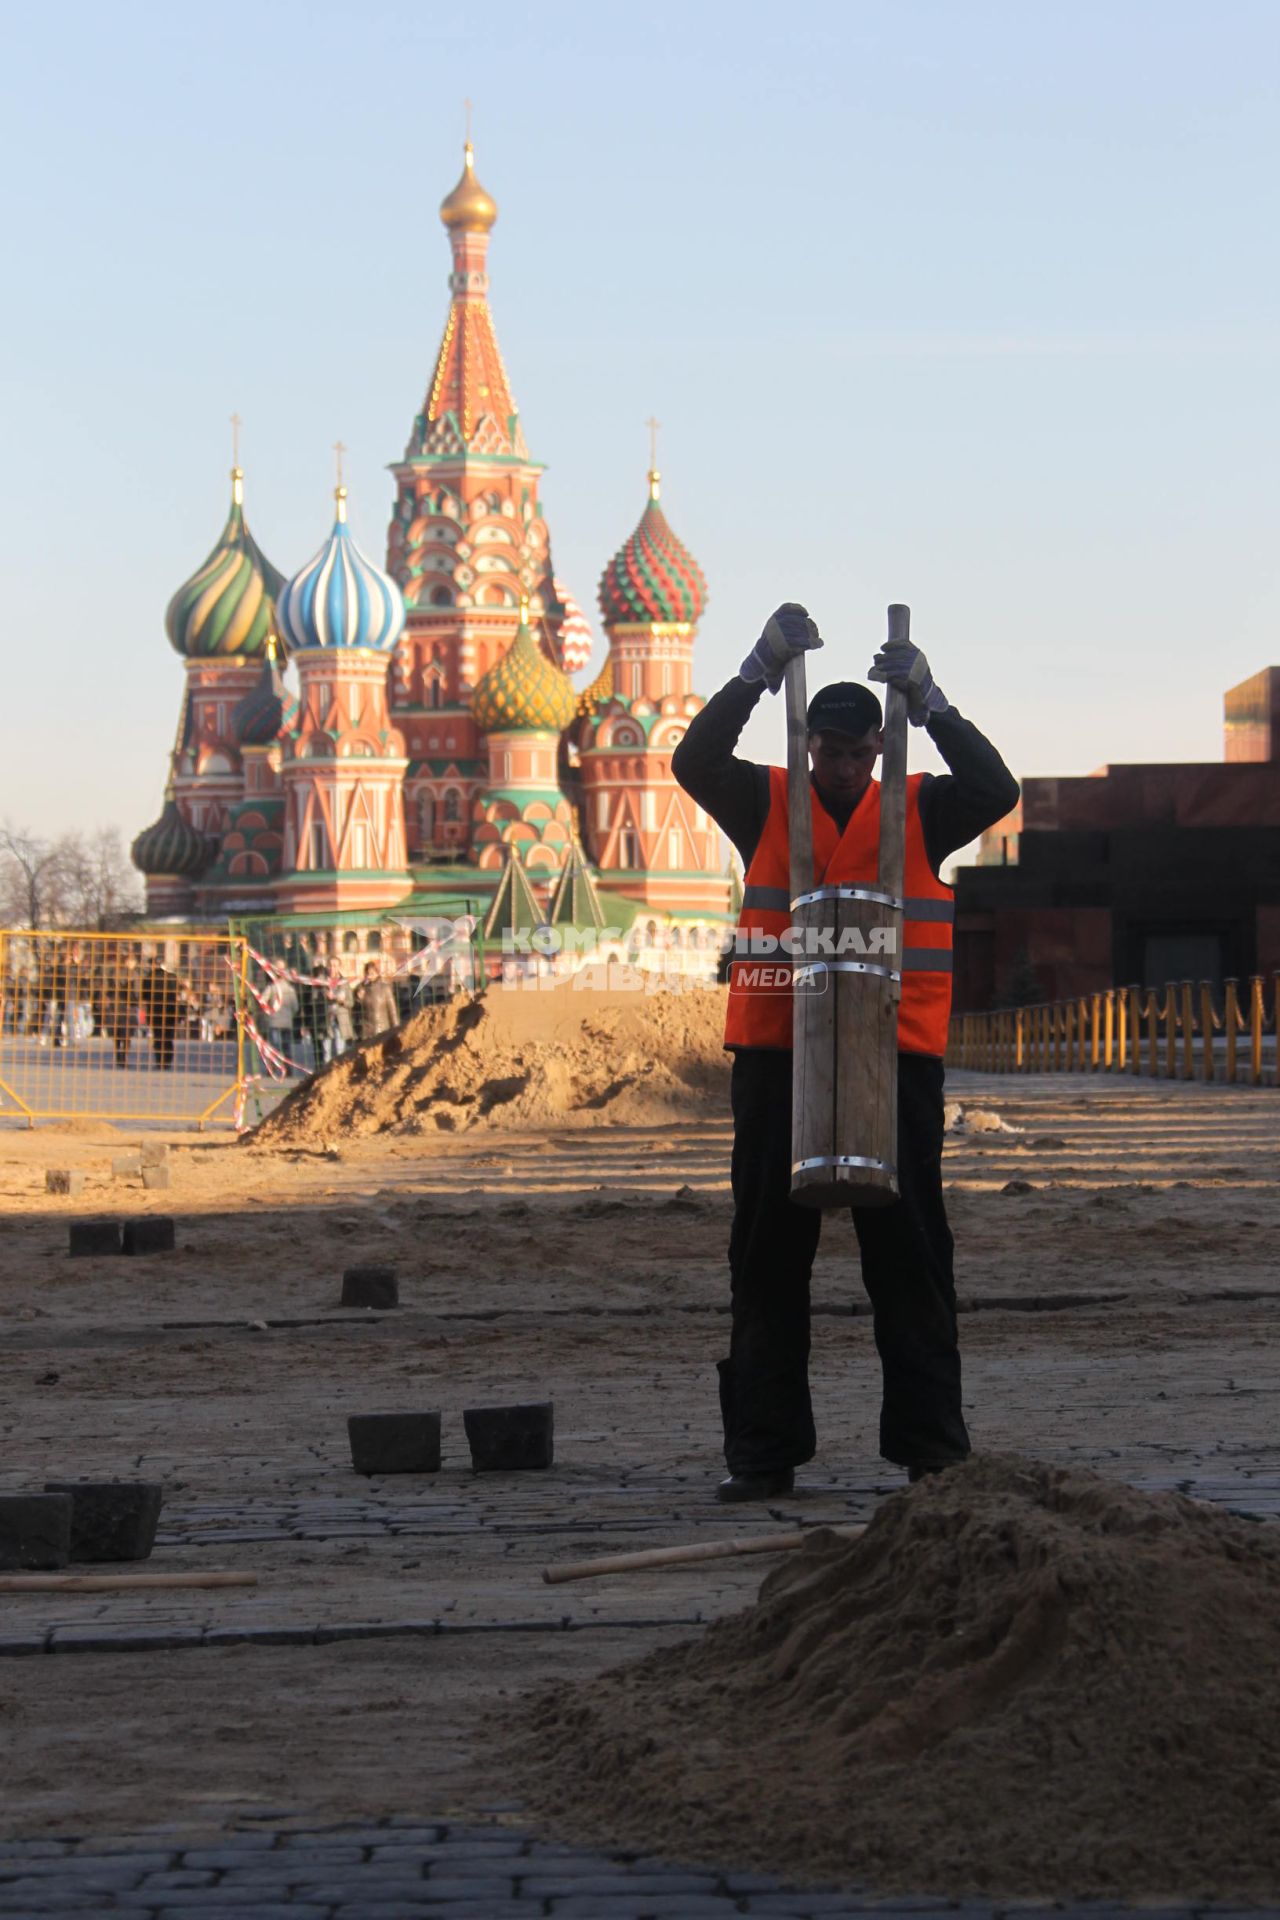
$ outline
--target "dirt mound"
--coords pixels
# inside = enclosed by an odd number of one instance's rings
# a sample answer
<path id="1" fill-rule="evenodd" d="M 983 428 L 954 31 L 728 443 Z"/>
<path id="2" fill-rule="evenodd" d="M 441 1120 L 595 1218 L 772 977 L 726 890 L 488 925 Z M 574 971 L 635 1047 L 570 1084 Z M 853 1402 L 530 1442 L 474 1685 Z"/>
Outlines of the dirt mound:
<path id="1" fill-rule="evenodd" d="M 295 1091 L 248 1137 L 265 1145 L 320 1144 L 353 1133 L 460 1131 L 478 1127 L 517 1129 L 551 1126 L 649 1125 L 727 1114 L 728 1056 L 723 1052 L 724 991 L 716 988 L 644 993 L 568 986 L 536 990 L 491 988 L 484 996 L 422 1011 L 397 1030 L 342 1057 Z"/>
<path id="2" fill-rule="evenodd" d="M 510 1747 L 528 1802 L 578 1837 L 633 1844 L 645 1852 L 928 1893 L 1272 1899 L 1280 1892 L 1280 1533 L 1174 1496 L 1149 1496 L 1090 1474 L 988 1455 L 889 1499 L 858 1542 L 825 1531 L 764 1581 L 757 1604 L 683 1645 L 529 1702 Z"/>

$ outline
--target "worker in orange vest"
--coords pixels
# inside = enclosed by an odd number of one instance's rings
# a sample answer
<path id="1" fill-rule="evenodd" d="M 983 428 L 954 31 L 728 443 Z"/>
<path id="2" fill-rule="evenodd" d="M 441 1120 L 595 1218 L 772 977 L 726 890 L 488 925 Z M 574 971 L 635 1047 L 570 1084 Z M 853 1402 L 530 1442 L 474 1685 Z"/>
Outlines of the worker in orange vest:
<path id="1" fill-rule="evenodd" d="M 786 771 L 738 759 L 733 748 L 763 691 L 778 692 L 788 660 L 823 644 L 805 608 L 790 602 L 776 611 L 737 675 L 692 720 L 671 761 L 676 781 L 723 829 L 745 864 L 744 896 L 729 977 L 726 1047 L 732 1051 L 733 1217 L 729 1250 L 732 1291 L 731 1352 L 718 1366 L 728 1476 L 716 1490 L 721 1501 L 769 1500 L 792 1491 L 795 1469 L 814 1457 L 816 1438 L 808 1383 L 810 1278 L 823 1216 L 790 1201 L 792 1003 L 789 967 L 760 965 L 761 954 L 786 957 L 777 937 L 791 924 Z M 918 646 L 897 640 L 876 653 L 868 678 L 903 689 L 911 723 L 925 728 L 950 771 L 912 775 L 908 781 L 899 1049 L 899 1199 L 884 1208 L 851 1208 L 883 1373 L 880 1452 L 915 1479 L 961 1460 L 971 1450 L 962 1410 L 951 1236 L 942 1193 L 943 1063 L 951 994 L 952 893 L 939 874 L 944 860 L 1015 806 L 1019 788 L 993 746 L 946 700 Z M 873 771 L 883 744 L 881 703 L 870 687 L 844 681 L 818 690 L 808 708 L 816 882 L 867 883 L 878 873 L 879 787 Z"/>

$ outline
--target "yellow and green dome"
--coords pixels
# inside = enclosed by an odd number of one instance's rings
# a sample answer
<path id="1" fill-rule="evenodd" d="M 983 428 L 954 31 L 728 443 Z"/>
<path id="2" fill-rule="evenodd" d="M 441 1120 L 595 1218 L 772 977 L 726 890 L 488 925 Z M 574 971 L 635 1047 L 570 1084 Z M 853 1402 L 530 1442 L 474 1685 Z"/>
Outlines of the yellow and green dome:
<path id="1" fill-rule="evenodd" d="M 606 657 L 603 667 L 593 682 L 577 696 L 576 713 L 579 718 L 591 719 L 615 694 L 612 654 Z"/>
<path id="2" fill-rule="evenodd" d="M 575 718 L 577 696 L 567 676 L 545 658 L 527 622 L 527 608 L 522 607 L 522 621 L 510 648 L 478 682 L 472 695 L 472 714 L 483 733 L 520 730 L 560 732 Z"/>
<path id="3" fill-rule="evenodd" d="M 232 473 L 232 500 L 230 513 L 216 545 L 197 572 L 179 588 L 169 603 L 165 618 L 166 634 L 177 652 L 189 658 L 217 657 L 256 658 L 264 655 L 269 636 L 276 631 L 275 601 L 285 581 L 262 553 L 246 527 L 243 509 L 243 474 L 237 466 Z"/>

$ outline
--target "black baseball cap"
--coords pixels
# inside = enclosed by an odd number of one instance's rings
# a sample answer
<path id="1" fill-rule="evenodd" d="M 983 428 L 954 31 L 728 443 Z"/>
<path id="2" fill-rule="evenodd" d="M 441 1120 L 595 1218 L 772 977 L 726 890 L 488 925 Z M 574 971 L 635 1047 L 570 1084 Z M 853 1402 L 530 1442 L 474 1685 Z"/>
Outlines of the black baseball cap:
<path id="1" fill-rule="evenodd" d="M 813 697 L 807 709 L 807 728 L 810 733 L 818 731 L 835 732 L 859 739 L 872 729 L 880 729 L 884 721 L 880 701 L 870 689 L 858 683 L 837 682 L 820 689 Z"/>

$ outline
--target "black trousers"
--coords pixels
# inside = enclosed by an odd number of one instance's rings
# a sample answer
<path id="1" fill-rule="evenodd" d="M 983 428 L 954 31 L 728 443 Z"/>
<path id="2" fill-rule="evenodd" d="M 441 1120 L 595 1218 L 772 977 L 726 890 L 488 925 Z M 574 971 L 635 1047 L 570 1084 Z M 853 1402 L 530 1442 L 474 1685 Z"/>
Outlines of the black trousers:
<path id="1" fill-rule="evenodd" d="M 735 1207 L 729 1249 L 732 1289 L 731 1353 L 719 1366 L 726 1460 L 731 1472 L 766 1472 L 799 1465 L 814 1457 L 816 1441 L 808 1379 L 810 1339 L 810 1277 L 824 1219 L 820 1211 L 797 1206 L 790 1200 L 792 1059 L 789 1052 L 745 1049 L 734 1054 L 731 1087 L 734 1134 L 732 1185 Z M 899 1199 L 884 1208 L 851 1208 L 884 1378 L 879 1447 L 883 1458 L 907 1466 L 950 1462 L 971 1451 L 962 1413 L 951 1237 L 942 1194 L 943 1065 L 931 1056 L 899 1055 Z"/>

